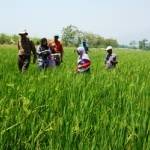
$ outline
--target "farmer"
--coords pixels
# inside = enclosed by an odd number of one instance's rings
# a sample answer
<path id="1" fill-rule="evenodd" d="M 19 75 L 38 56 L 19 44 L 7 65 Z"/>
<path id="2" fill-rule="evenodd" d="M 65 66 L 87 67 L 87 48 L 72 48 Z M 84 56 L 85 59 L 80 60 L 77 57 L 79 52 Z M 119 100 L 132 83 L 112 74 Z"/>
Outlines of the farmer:
<path id="1" fill-rule="evenodd" d="M 80 73 L 85 72 L 89 72 L 90 71 L 90 67 L 91 63 L 90 59 L 84 48 L 85 47 L 78 47 L 77 50 L 78 57 L 77 64 L 77 72 Z"/>
<path id="2" fill-rule="evenodd" d="M 108 46 L 106 49 L 107 53 L 105 60 L 105 64 L 107 69 L 110 69 L 115 68 L 118 62 L 117 61 L 116 54 L 112 53 L 113 49 L 112 46 Z"/>
<path id="3" fill-rule="evenodd" d="M 37 47 L 37 51 L 38 61 L 38 67 L 41 69 L 48 69 L 46 68 L 51 67 L 55 66 L 55 63 L 51 55 L 51 51 L 49 47 L 48 48 L 48 43 L 46 38 L 42 38 L 40 44 L 41 45 Z"/>
<path id="4" fill-rule="evenodd" d="M 55 57 L 56 65 L 60 65 L 61 62 L 63 62 L 63 53 L 64 53 L 62 44 L 61 43 L 59 40 L 59 36 L 57 35 L 54 36 L 54 41 L 50 41 L 49 44 L 49 46 L 52 51 L 53 56 Z"/>
<path id="5" fill-rule="evenodd" d="M 21 73 L 22 72 L 23 72 L 27 70 L 29 66 L 30 62 L 31 54 L 32 51 L 34 57 L 33 58 L 33 63 L 37 62 L 36 61 L 36 49 L 33 42 L 27 37 L 28 34 L 26 30 L 23 30 L 25 31 L 19 33 L 20 39 L 19 37 L 18 46 L 18 67 Z"/>

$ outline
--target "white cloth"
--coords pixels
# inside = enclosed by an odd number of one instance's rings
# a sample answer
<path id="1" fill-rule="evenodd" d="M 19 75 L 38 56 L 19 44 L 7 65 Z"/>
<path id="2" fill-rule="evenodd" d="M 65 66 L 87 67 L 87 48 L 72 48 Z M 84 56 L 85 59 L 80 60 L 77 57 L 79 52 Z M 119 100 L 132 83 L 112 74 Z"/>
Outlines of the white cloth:
<path id="1" fill-rule="evenodd" d="M 82 61 L 83 59 L 91 61 L 90 60 L 90 59 L 88 55 L 89 54 L 84 53 L 81 58 L 79 55 L 77 62 L 78 63 Z"/>
<path id="2" fill-rule="evenodd" d="M 79 53 L 85 53 L 85 49 L 82 45 L 81 47 L 78 47 L 77 50 Z"/>
<path id="3" fill-rule="evenodd" d="M 88 70 L 89 68 L 90 70 L 90 66 L 91 62 L 89 57 L 88 54 L 84 53 L 84 54 L 81 55 L 83 56 L 79 56 L 77 62 L 77 71 L 80 72 L 84 72 Z"/>
<path id="4" fill-rule="evenodd" d="M 116 63 L 117 59 L 116 54 L 112 54 L 109 58 L 109 59 L 106 63 L 106 67 L 111 69 L 112 68 L 116 67 L 115 66 L 114 64 Z"/>

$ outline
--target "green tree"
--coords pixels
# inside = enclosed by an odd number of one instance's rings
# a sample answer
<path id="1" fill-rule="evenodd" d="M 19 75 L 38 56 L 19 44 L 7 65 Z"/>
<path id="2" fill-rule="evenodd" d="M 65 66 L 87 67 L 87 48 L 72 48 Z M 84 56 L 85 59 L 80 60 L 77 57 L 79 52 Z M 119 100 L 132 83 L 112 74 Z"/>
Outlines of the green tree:
<path id="1" fill-rule="evenodd" d="M 148 40 L 146 39 L 141 40 L 143 41 L 139 41 L 139 49 L 141 49 L 145 50 L 150 48 L 149 45 Z"/>
<path id="2" fill-rule="evenodd" d="M 113 39 L 106 39 L 97 34 L 86 32 L 79 30 L 76 26 L 70 25 L 68 26 L 63 28 L 62 33 L 62 40 L 64 45 L 67 46 L 78 46 L 84 39 L 87 40 L 91 48 L 92 47 L 96 48 L 99 47 L 105 47 L 109 45 L 112 45 L 114 47 L 118 47 L 118 43 L 117 40 Z"/>
<path id="3" fill-rule="evenodd" d="M 62 40 L 64 45 L 67 46 L 74 46 L 78 44 L 81 40 L 82 32 L 80 32 L 76 26 L 70 25 L 68 26 L 63 28 L 62 33 Z"/>
<path id="4" fill-rule="evenodd" d="M 110 45 L 114 47 L 118 47 L 119 45 L 117 41 L 118 40 L 112 39 L 105 39 L 105 46 L 109 46 Z"/>
<path id="5" fill-rule="evenodd" d="M 10 36 L 7 35 L 2 33 L 1 35 L 0 33 L 0 44 L 11 44 L 11 40 Z"/>
<path id="6" fill-rule="evenodd" d="M 136 41 L 131 41 L 129 44 L 131 48 L 136 49 L 137 48 L 137 44 Z"/>

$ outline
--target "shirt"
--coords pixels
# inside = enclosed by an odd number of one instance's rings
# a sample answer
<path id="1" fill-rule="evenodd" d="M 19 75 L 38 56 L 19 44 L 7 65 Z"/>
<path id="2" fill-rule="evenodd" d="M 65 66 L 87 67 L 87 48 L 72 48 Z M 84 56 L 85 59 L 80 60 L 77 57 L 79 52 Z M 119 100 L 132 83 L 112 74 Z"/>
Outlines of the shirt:
<path id="1" fill-rule="evenodd" d="M 54 41 L 54 45 L 55 43 L 54 48 L 54 52 L 57 53 L 62 53 L 63 51 L 63 47 L 60 41 Z"/>
<path id="2" fill-rule="evenodd" d="M 30 38 L 26 38 L 24 39 L 20 39 L 18 42 L 18 51 L 19 49 L 18 55 L 30 55 L 31 54 L 31 50 L 32 52 L 34 55 L 35 57 L 36 55 L 36 49 L 33 42 L 28 39 Z"/>

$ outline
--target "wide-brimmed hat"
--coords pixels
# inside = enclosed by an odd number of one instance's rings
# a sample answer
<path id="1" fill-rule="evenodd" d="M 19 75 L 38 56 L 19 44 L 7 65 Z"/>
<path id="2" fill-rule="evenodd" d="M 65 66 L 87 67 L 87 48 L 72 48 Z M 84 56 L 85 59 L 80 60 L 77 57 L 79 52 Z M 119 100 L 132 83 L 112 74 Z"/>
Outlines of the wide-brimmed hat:
<path id="1" fill-rule="evenodd" d="M 24 31 L 19 32 L 19 35 L 28 35 L 28 34 L 27 30 L 22 30 Z"/>
<path id="2" fill-rule="evenodd" d="M 108 51 L 113 49 L 112 46 L 109 46 L 104 50 Z"/>

